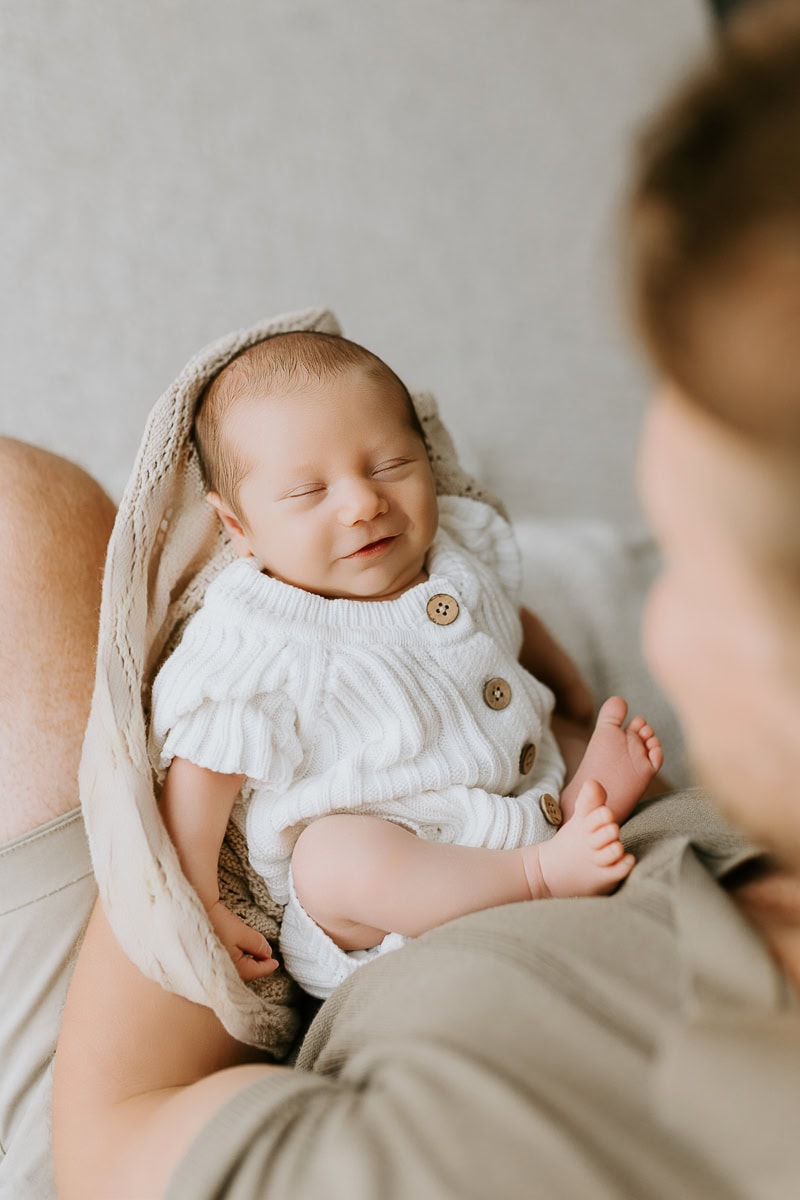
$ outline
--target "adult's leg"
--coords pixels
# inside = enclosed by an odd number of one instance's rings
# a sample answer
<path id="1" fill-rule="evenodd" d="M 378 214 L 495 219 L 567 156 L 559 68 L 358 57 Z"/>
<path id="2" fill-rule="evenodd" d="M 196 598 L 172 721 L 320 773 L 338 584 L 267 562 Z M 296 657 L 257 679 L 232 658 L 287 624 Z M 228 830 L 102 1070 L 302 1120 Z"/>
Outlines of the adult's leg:
<path id="1" fill-rule="evenodd" d="M 71 966 L 96 891 L 78 805 L 77 768 L 91 694 L 102 565 L 114 514 L 112 502 L 82 470 L 52 454 L 0 437 L 0 477 L 3 483 L 3 519 L 0 525 L 0 907 L 0 1185 L 0 1198 L 49 1200 L 54 1194 L 49 1148 L 50 1066 Z"/>
<path id="2" fill-rule="evenodd" d="M 98 613 L 104 556 L 114 517 L 114 505 L 97 484 L 78 467 L 45 451 L 0 437 L 0 476 L 3 486 L 3 519 L 0 523 L 0 697 L 0 844 L 13 840 L 77 806 L 77 770 L 93 684 Z"/>

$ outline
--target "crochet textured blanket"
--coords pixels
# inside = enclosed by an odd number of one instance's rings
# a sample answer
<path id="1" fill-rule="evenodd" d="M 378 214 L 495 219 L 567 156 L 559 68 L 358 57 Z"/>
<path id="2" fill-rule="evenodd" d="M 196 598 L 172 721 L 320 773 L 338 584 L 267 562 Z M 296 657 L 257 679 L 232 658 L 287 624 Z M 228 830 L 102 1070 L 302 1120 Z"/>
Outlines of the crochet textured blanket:
<path id="1" fill-rule="evenodd" d="M 108 551 L 101 608 L 96 681 L 80 771 L 81 799 L 100 897 L 119 942 L 142 971 L 163 986 L 214 1010 L 232 1035 L 282 1058 L 289 1052 L 299 1030 L 298 992 L 284 971 L 245 985 L 215 936 L 202 905 L 183 875 L 159 813 L 156 785 L 147 752 L 150 687 L 158 667 L 177 642 L 186 619 L 199 607 L 209 583 L 234 555 L 206 501 L 191 434 L 194 411 L 207 384 L 242 350 L 277 333 L 301 329 L 340 333 L 336 319 L 327 310 L 312 310 L 271 319 L 214 343 L 194 357 L 152 410 L 129 483 L 123 496 Z M 220 856 L 220 892 L 229 906 L 277 946 L 281 912 L 250 865 L 242 837 L 231 824 Z M 425 392 L 412 395 L 421 420 L 439 494 L 468 495 L 502 507 L 459 466 L 450 437 L 440 421 L 434 398 Z"/>

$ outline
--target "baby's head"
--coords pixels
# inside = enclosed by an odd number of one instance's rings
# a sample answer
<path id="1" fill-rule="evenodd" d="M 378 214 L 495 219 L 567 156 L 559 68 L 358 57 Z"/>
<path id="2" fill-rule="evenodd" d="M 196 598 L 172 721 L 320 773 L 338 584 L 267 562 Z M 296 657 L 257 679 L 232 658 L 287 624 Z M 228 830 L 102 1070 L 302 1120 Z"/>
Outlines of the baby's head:
<path id="1" fill-rule="evenodd" d="M 241 353 L 215 378 L 203 397 L 195 421 L 195 439 L 209 492 L 208 497 L 240 555 L 254 556 L 265 571 L 283 581 L 324 596 L 360 599 L 391 599 L 425 577 L 425 559 L 436 531 L 438 518 L 434 481 L 418 417 L 407 389 L 390 368 L 371 352 L 343 338 L 315 332 L 292 332 L 274 336 Z"/>

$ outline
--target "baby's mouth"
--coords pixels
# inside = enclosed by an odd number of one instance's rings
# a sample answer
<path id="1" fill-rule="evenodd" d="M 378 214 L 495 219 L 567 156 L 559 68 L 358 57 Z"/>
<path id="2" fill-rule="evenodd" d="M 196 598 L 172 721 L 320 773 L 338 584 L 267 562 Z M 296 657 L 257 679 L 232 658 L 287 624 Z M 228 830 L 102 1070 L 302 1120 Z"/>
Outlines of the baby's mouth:
<path id="1" fill-rule="evenodd" d="M 388 549 L 395 539 L 394 535 L 378 539 L 365 545 L 358 550 L 346 556 L 347 559 L 354 559 L 370 557 L 379 554 Z"/>

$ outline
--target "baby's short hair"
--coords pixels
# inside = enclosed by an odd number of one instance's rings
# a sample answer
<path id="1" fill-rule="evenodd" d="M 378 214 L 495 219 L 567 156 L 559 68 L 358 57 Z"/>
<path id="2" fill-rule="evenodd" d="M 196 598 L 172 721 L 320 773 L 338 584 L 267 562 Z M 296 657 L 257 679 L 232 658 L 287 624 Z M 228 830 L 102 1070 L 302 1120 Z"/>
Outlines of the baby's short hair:
<path id="1" fill-rule="evenodd" d="M 224 435 L 225 419 L 239 401 L 303 387 L 313 382 L 325 381 L 355 368 L 396 391 L 407 410 L 410 425 L 424 441 L 424 434 L 408 389 L 383 360 L 365 348 L 340 336 L 314 331 L 292 331 L 271 336 L 240 353 L 213 379 L 203 394 L 195 416 L 194 436 L 207 490 L 219 493 L 240 520 L 239 489 L 249 465 L 237 454 Z"/>
<path id="2" fill-rule="evenodd" d="M 762 0 L 744 7 L 727 22 L 713 50 L 667 105 L 650 121 L 640 140 L 623 234 L 635 319 L 659 371 L 709 412 L 749 434 L 777 444 L 791 442 L 800 451 L 800 6 L 796 0 Z"/>

